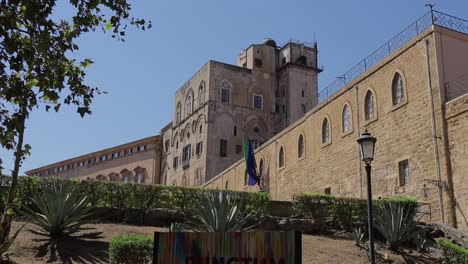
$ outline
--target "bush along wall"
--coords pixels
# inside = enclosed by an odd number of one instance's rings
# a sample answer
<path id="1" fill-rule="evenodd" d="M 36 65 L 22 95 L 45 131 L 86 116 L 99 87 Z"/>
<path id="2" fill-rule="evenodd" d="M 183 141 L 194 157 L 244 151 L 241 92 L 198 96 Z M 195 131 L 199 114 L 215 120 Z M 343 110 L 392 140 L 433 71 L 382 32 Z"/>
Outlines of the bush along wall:
<path id="1" fill-rule="evenodd" d="M 187 215 L 200 203 L 202 194 L 209 192 L 229 192 L 235 200 L 242 200 L 245 213 L 251 213 L 256 216 L 260 217 L 269 213 L 270 201 L 270 196 L 266 193 L 242 192 L 212 189 L 208 189 L 161 185 L 147 185 L 130 183 L 126 184 L 119 182 L 91 181 L 82 181 L 33 177 L 20 177 L 15 202 L 16 206 L 31 205 L 30 197 L 34 194 L 41 194 L 45 185 L 48 185 L 55 181 L 67 181 L 77 186 L 79 190 L 87 195 L 90 202 L 90 206 L 113 208 L 116 217 L 121 218 L 119 213 L 123 213 L 127 209 L 137 209 L 143 216 L 150 210 L 162 208 L 176 210 L 180 211 L 182 214 Z M 0 197 L 4 202 L 7 197 L 7 189 L 10 184 L 11 178 L 6 176 L 0 176 Z"/>
<path id="2" fill-rule="evenodd" d="M 312 219 L 316 222 L 323 223 L 329 223 L 333 225 L 338 226 L 347 230 L 351 230 L 353 224 L 367 223 L 367 200 L 363 199 L 347 197 L 338 197 L 329 195 L 314 193 L 302 193 L 294 197 L 294 210 L 297 216 Z M 378 213 L 380 203 L 391 203 L 400 204 L 410 210 L 410 215 L 415 216 L 419 204 L 415 198 L 399 197 L 395 197 L 393 198 L 386 198 L 377 200 L 373 200 L 374 214 Z"/>
<path id="3" fill-rule="evenodd" d="M 443 253 L 442 252 L 443 258 L 443 263 L 452 264 L 460 264 L 458 263 L 468 264 L 468 249 L 462 247 L 453 243 L 448 240 L 444 239 L 437 239 L 437 243 L 441 249 Z"/>

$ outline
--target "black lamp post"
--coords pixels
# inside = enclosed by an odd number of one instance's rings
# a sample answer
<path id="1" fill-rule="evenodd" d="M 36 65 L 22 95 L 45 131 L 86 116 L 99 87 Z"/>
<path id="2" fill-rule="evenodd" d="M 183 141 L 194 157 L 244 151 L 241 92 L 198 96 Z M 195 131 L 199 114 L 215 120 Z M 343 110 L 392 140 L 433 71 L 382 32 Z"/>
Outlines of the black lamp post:
<path id="1" fill-rule="evenodd" d="M 366 130 L 357 141 L 360 147 L 361 158 L 365 163 L 365 168 L 367 176 L 367 189 L 368 197 L 367 201 L 368 211 L 368 221 L 369 243 L 369 247 L 370 263 L 375 264 L 374 242 L 373 225 L 373 211 L 372 200 L 371 177 L 371 163 L 374 158 L 374 154 L 376 138 L 372 136 L 368 133 L 366 128 Z"/>

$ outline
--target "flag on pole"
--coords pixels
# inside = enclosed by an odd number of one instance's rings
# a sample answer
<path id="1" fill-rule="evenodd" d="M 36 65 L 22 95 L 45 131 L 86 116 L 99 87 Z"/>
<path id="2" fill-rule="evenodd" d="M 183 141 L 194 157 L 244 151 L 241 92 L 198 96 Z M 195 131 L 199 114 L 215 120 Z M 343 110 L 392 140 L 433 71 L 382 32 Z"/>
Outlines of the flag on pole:
<path id="1" fill-rule="evenodd" d="M 248 184 L 249 186 L 253 186 L 257 184 L 259 184 L 259 176 L 257 175 L 256 166 L 255 156 L 253 152 L 252 142 L 251 141 L 248 137 L 246 132 L 244 128 L 243 146 L 244 156 L 246 163 L 246 171 L 248 179 Z"/>

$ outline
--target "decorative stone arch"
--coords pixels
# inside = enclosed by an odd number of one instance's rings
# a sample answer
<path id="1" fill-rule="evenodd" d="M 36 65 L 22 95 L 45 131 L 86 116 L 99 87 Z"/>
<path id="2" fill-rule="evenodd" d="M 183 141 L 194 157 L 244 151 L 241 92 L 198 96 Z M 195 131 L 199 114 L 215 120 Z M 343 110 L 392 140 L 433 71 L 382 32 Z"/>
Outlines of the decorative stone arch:
<path id="1" fill-rule="evenodd" d="M 220 138 L 226 139 L 226 140 L 231 138 L 232 136 L 232 132 L 235 125 L 234 119 L 231 114 L 224 112 L 216 116 L 215 121 L 218 125 L 218 134 Z"/>
<path id="2" fill-rule="evenodd" d="M 369 87 L 366 91 L 364 95 L 364 101 L 363 99 L 364 105 L 363 105 L 365 121 L 369 121 L 373 120 L 377 118 L 378 111 L 377 102 L 377 96 L 375 90 L 371 87 Z M 373 101 L 372 106 L 372 110 L 371 108 L 370 99 L 371 97 Z M 370 112 L 367 112 L 373 110 L 373 114 L 374 115 L 370 116 Z"/>
<path id="3" fill-rule="evenodd" d="M 134 178 L 134 182 L 140 184 L 145 183 L 148 178 L 148 174 L 146 168 L 145 168 L 138 166 L 134 169 L 135 176 Z"/>
<path id="4" fill-rule="evenodd" d="M 185 186 L 183 187 L 189 186 L 189 182 L 188 178 L 186 174 L 184 174 L 182 178 L 181 185 L 181 186 Z"/>
<path id="5" fill-rule="evenodd" d="M 200 169 L 198 167 L 195 171 L 194 176 L 194 186 L 199 186 L 201 183 Z"/>
<path id="6" fill-rule="evenodd" d="M 341 113 L 341 128 L 342 133 L 348 133 L 353 131 L 353 111 L 351 105 L 347 100 L 343 105 Z M 346 118 L 345 113 L 346 115 L 345 110 L 349 111 L 349 119 L 348 130 L 345 130 L 346 121 L 345 118 Z"/>
<path id="7" fill-rule="evenodd" d="M 192 125 L 189 123 L 191 122 L 187 122 L 187 123 L 182 131 L 184 131 L 181 134 L 181 140 L 185 140 L 187 137 L 187 136 L 189 132 L 191 137 L 193 133 L 192 129 Z"/>
<path id="8" fill-rule="evenodd" d="M 271 130 L 267 122 L 262 117 L 255 114 L 249 114 L 245 119 L 245 123 L 249 133 L 250 133 L 250 137 L 259 144 L 264 142 L 268 136 L 267 132 Z M 257 145 L 258 146 L 253 146 L 255 147 L 259 146 Z"/>
<path id="9" fill-rule="evenodd" d="M 406 101 L 407 103 L 407 84 L 406 77 L 403 71 L 399 69 L 396 69 L 394 74 L 392 76 L 390 82 L 390 93 L 392 100 L 392 106 L 397 106 L 405 103 Z M 403 98 L 401 102 L 397 103 L 395 102 L 394 93 L 394 87 L 396 79 L 397 75 L 398 76 L 401 78 L 402 86 L 402 94 Z"/>
<path id="10" fill-rule="evenodd" d="M 330 117 L 329 117 L 327 113 L 323 118 L 322 120 L 321 127 L 321 144 L 323 145 L 330 144 L 332 141 L 332 126 Z"/>
<path id="11" fill-rule="evenodd" d="M 174 136 L 173 137 L 171 144 L 172 148 L 173 147 L 177 144 L 175 143 L 180 141 L 179 135 L 179 132 L 176 132 Z"/>
<path id="12" fill-rule="evenodd" d="M 200 131 L 200 126 L 205 127 L 206 122 L 207 124 L 207 119 L 205 114 L 200 114 L 197 118 L 197 119 L 193 128 L 194 132 L 193 133 L 197 132 L 198 134 Z"/>
<path id="13" fill-rule="evenodd" d="M 128 183 L 133 182 L 133 175 L 131 171 L 127 169 L 122 169 L 120 173 L 122 178 L 121 179 L 124 183 Z"/>
<path id="14" fill-rule="evenodd" d="M 121 180 L 121 176 L 117 173 L 113 172 L 108 175 L 110 181 L 119 181 Z"/>
<path id="15" fill-rule="evenodd" d="M 219 101 L 222 101 L 222 90 L 225 89 L 229 90 L 230 92 L 229 104 L 230 103 L 232 103 L 233 87 L 232 83 L 226 79 L 222 79 L 219 83 L 219 92 L 218 90 L 219 97 Z"/>
<path id="16" fill-rule="evenodd" d="M 225 185 L 225 190 L 228 190 L 229 188 L 229 180 L 226 180 Z"/>
<path id="17" fill-rule="evenodd" d="M 108 179 L 108 177 L 104 175 L 100 174 L 96 176 L 96 180 L 101 181 L 107 181 Z"/>

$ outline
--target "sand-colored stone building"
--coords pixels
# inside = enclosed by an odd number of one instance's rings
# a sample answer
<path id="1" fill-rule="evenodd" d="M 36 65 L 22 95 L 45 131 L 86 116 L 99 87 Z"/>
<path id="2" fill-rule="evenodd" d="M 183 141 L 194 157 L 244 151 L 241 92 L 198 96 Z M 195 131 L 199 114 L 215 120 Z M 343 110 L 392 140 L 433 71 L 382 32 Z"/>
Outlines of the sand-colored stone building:
<path id="1" fill-rule="evenodd" d="M 303 192 L 317 192 L 343 196 L 366 197 L 366 184 L 364 166 L 358 150 L 357 138 L 366 129 L 377 138 L 376 151 L 372 174 L 372 185 L 374 197 L 409 196 L 417 197 L 422 204 L 421 211 L 425 213 L 426 220 L 449 223 L 468 231 L 468 30 L 468 22 L 434 12 L 433 24 L 430 14 L 398 35 L 352 69 L 343 77 L 355 76 L 339 86 L 335 83 L 319 92 L 322 101 L 304 116 L 260 146 L 255 153 L 259 173 L 263 178 L 264 189 L 276 200 L 291 200 L 294 195 Z M 259 188 L 246 186 L 244 161 L 240 160 L 206 183 L 203 187 L 255 191 Z M 447 21 L 452 23 L 438 24 Z"/>
<path id="2" fill-rule="evenodd" d="M 290 42 L 282 47 L 277 47 L 276 42 L 268 38 L 261 44 L 255 44 L 242 51 L 237 60 L 237 66 L 215 61 L 209 61 L 188 81 L 175 93 L 173 121 L 162 130 L 163 145 L 161 183 L 186 186 L 201 185 L 242 157 L 242 140 L 244 129 L 253 138 L 258 146 L 301 117 L 317 104 L 317 75 L 321 71 L 317 66 L 317 46 Z"/>
<path id="3" fill-rule="evenodd" d="M 159 183 L 160 176 L 161 152 L 161 136 L 153 136 L 124 144 L 62 161 L 31 170 L 26 172 L 26 175 L 31 176 L 58 178 L 73 178 L 83 180 L 96 180 L 119 181 L 136 183 L 155 184 Z"/>

